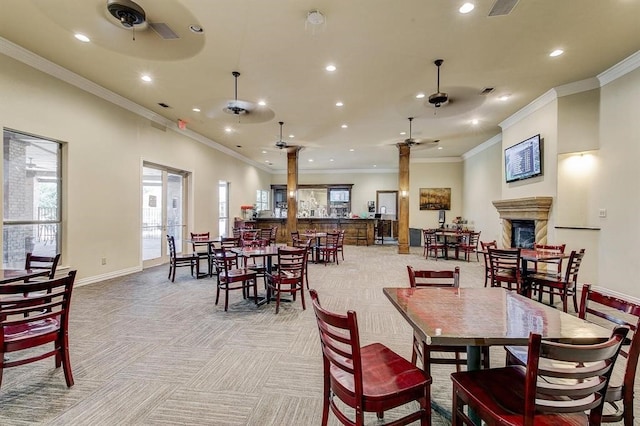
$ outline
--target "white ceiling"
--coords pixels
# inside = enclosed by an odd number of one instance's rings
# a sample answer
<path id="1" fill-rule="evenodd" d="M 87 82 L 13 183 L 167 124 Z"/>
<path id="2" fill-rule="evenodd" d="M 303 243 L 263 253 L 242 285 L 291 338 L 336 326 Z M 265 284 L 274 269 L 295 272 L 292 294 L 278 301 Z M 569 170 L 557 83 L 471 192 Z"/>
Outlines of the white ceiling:
<path id="1" fill-rule="evenodd" d="M 185 120 L 188 128 L 274 171 L 286 170 L 286 154 L 274 146 L 279 138 L 278 120 L 284 122 L 284 140 L 304 147 L 300 154 L 300 170 L 397 168 L 398 154 L 394 144 L 408 138 L 408 117 L 413 116 L 413 138 L 425 140 L 439 139 L 441 148 L 412 148 L 412 158 L 457 157 L 501 132 L 498 124 L 551 88 L 596 76 L 640 49 L 640 0 L 520 0 L 508 16 L 488 16 L 495 0 L 471 0 L 476 8 L 465 16 L 457 11 L 463 0 L 181 0 L 136 0 L 152 23 L 165 22 L 180 38 L 166 41 L 149 29 L 132 32 L 121 27 L 106 11 L 107 0 L 2 0 L 0 36 L 104 87 L 172 121 Z M 234 96 L 233 72 L 239 70 L 238 99 L 251 102 L 266 100 L 268 110 L 238 117 L 221 111 Z M 452 102 L 437 109 L 414 96 L 421 91 L 427 95 L 436 92 L 436 68 L 432 61 L 442 57 L 440 90 L 449 94 Z M 317 28 L 305 21 L 309 10 L 321 10 L 327 22 Z M 79 31 L 92 38 L 90 43 L 81 43 L 72 36 Z M 201 34 L 191 33 L 189 25 L 200 25 L 205 31 Z M 548 54 L 559 47 L 566 53 L 552 59 Z M 139 78 L 145 72 L 153 77 L 153 83 L 144 83 Z M 486 86 L 496 88 L 490 95 L 479 95 Z M 330 62 L 338 68 L 332 74 L 324 69 Z M 511 95 L 507 101 L 497 100 L 500 95 Z"/>

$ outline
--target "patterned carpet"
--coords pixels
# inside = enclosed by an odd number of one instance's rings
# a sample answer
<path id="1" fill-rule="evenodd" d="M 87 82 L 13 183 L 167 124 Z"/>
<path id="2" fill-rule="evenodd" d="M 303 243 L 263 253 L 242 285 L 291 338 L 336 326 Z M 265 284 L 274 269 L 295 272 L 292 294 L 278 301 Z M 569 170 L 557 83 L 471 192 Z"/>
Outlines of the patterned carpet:
<path id="1" fill-rule="evenodd" d="M 5 370 L 0 393 L 0 425 L 319 425 L 321 417 L 322 363 L 316 324 L 307 292 L 307 310 L 302 310 L 300 300 L 282 305 L 277 316 L 274 304 L 256 307 L 237 292 L 232 292 L 228 313 L 215 304 L 215 279 L 193 279 L 185 268 L 178 270 L 175 284 L 166 279 L 168 267 L 157 267 L 121 278 L 76 288 L 73 295 L 70 331 L 70 347 L 75 386 L 66 388 L 62 370 L 53 368 L 52 358 L 37 363 Z M 461 267 L 461 287 L 483 286 L 483 261 L 424 260 L 421 248 L 411 248 L 410 255 L 397 255 L 397 246 L 380 246 L 346 246 L 344 260 L 338 265 L 310 265 L 310 283 L 319 293 L 323 306 L 338 313 L 351 309 L 357 311 L 362 344 L 379 341 L 406 357 L 410 358 L 412 330 L 382 294 L 382 286 L 408 286 L 406 265 L 435 268 Z M 432 393 L 435 401 L 449 409 L 451 399 L 450 366 L 434 366 Z M 503 364 L 504 353 L 501 348 L 492 348 L 492 364 Z M 433 425 L 449 425 L 445 418 L 434 414 Z M 401 414 L 400 410 L 385 415 L 388 421 Z M 371 414 L 367 424 L 380 424 Z M 330 415 L 330 425 L 339 424 L 334 416 Z"/>

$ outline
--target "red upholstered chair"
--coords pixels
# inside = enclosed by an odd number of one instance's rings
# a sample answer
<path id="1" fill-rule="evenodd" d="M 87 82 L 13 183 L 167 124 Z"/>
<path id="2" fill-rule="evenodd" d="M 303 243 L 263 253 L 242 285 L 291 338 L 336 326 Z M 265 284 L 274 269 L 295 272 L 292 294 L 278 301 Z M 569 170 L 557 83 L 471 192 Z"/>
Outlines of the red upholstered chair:
<path id="1" fill-rule="evenodd" d="M 474 424 L 464 410 L 466 405 L 489 425 L 577 425 L 581 424 L 600 425 L 607 387 L 613 366 L 628 328 L 620 327 L 615 329 L 610 339 L 604 343 L 589 345 L 575 345 L 543 341 L 540 335 L 532 333 L 529 338 L 527 366 L 514 365 L 501 368 L 452 373 L 453 391 L 452 425 Z"/>
<path id="2" fill-rule="evenodd" d="M 52 280 L 4 284 L 0 286 L 0 381 L 1 384 L 3 369 L 18 366 L 55 356 L 56 369 L 62 365 L 67 386 L 71 387 L 74 383 L 69 356 L 68 333 L 68 314 L 76 271 L 69 272 L 67 276 Z M 14 352 L 19 353 L 18 357 L 5 358 L 5 355 Z"/>
<path id="3" fill-rule="evenodd" d="M 439 250 L 442 252 L 442 257 L 447 257 L 447 247 L 445 243 L 438 240 L 437 234 L 432 230 L 423 230 L 424 242 L 424 253 L 427 259 L 431 253 L 437 262 Z"/>
<path id="4" fill-rule="evenodd" d="M 418 409 L 388 424 L 405 425 L 419 420 L 422 426 L 431 425 L 430 389 L 431 378 L 418 368 L 382 344 L 374 343 L 361 347 L 356 315 L 355 311 L 348 311 L 345 315 L 329 312 L 321 307 L 317 292 L 313 288 L 310 292 L 319 331 L 323 357 L 324 384 L 322 426 L 328 425 L 329 408 L 343 425 L 365 425 L 365 412 L 375 412 L 380 420 L 386 411 L 416 401 L 420 404 Z M 353 420 L 343 409 L 343 404 L 355 411 Z"/>
<path id="5" fill-rule="evenodd" d="M 269 304 L 273 294 L 276 298 L 276 315 L 279 311 L 280 302 L 282 293 L 291 293 L 295 301 L 296 293 L 300 292 L 303 310 L 306 309 L 304 294 L 304 285 L 307 263 L 308 249 L 304 247 L 299 248 L 285 247 L 278 248 L 278 267 L 277 272 L 271 274 L 267 273 L 267 300 Z"/>
<path id="6" fill-rule="evenodd" d="M 422 339 L 414 333 L 413 339 L 412 362 L 415 366 L 421 360 L 425 372 L 431 375 L 431 364 L 444 364 L 456 366 L 456 371 L 460 371 L 460 366 L 466 365 L 466 346 L 451 346 L 429 345 L 423 344 Z M 459 287 L 460 268 L 456 266 L 454 270 L 417 270 L 408 265 L 407 267 L 410 286 L 415 288 L 426 287 Z M 484 368 L 489 368 L 490 364 L 489 353 L 489 347 L 482 347 L 481 352 L 481 361 Z M 451 358 L 446 356 L 441 357 L 435 356 L 440 353 L 454 353 L 455 357 Z"/>
<path id="7" fill-rule="evenodd" d="M 469 232 L 464 234 L 462 241 L 457 248 L 457 252 L 461 252 L 465 254 L 465 259 L 468 263 L 471 252 L 476 254 L 476 260 L 479 261 L 478 252 L 478 245 L 481 232 Z M 455 256 L 458 257 L 458 254 Z"/>
<path id="8" fill-rule="evenodd" d="M 340 234 L 339 232 L 328 232 L 324 243 L 320 245 L 319 249 L 320 255 L 323 261 L 325 266 L 330 262 L 334 262 L 339 265 L 338 254 L 338 246 L 339 242 Z"/>
<path id="9" fill-rule="evenodd" d="M 167 241 L 169 248 L 169 277 L 173 283 L 175 280 L 175 275 L 177 267 L 190 267 L 192 277 L 194 275 L 194 267 L 198 276 L 199 272 L 199 258 L 197 254 L 192 254 L 178 255 L 176 252 L 175 240 L 173 236 L 167 235 Z"/>
<path id="10" fill-rule="evenodd" d="M 584 257 L 585 249 L 582 249 L 578 252 L 572 251 L 569 258 L 565 272 L 562 276 L 554 272 L 548 274 L 542 273 L 536 273 L 527 275 L 527 281 L 538 295 L 538 301 L 542 303 L 542 297 L 544 293 L 549 294 L 549 303 L 553 305 L 554 295 L 558 295 L 561 299 L 563 303 L 563 309 L 566 313 L 568 308 L 567 303 L 568 297 L 572 298 L 575 311 L 578 312 L 577 297 L 577 281 L 580 265 Z"/>
<path id="11" fill-rule="evenodd" d="M 489 248 L 488 253 L 491 271 L 491 287 L 505 287 L 510 290 L 515 290 L 519 293 L 522 293 L 521 257 L 521 251 L 519 248 L 515 249 L 497 249 Z"/>
<path id="12" fill-rule="evenodd" d="M 227 257 L 227 249 L 223 248 L 213 248 L 213 261 L 216 269 L 217 283 L 217 287 L 215 304 L 217 305 L 219 300 L 220 290 L 224 290 L 225 294 L 225 303 L 224 310 L 228 311 L 228 305 L 229 291 L 234 290 L 242 290 L 243 297 L 248 297 L 250 289 L 253 289 L 253 295 L 256 306 L 258 303 L 256 278 L 257 273 L 251 269 L 243 268 L 235 268 L 236 259 Z"/>
<path id="13" fill-rule="evenodd" d="M 494 240 L 490 242 L 485 242 L 479 241 L 482 249 L 484 261 L 485 273 L 484 287 L 487 287 L 488 282 L 491 282 L 491 273 L 490 262 L 488 252 L 488 248 L 497 248 L 497 242 Z"/>
<path id="14" fill-rule="evenodd" d="M 634 398 L 634 387 L 640 349 L 640 300 L 635 299 L 603 288 L 592 288 L 589 284 L 582 286 L 580 309 L 577 317 L 603 325 L 609 325 L 613 327 L 621 325 L 629 328 L 629 333 L 624 341 L 614 368 L 605 397 L 606 401 L 603 413 L 603 423 L 611 423 L 623 421 L 625 426 L 635 425 L 633 404 Z M 506 365 L 527 365 L 527 348 L 520 346 L 509 346 L 505 347 L 507 354 Z"/>

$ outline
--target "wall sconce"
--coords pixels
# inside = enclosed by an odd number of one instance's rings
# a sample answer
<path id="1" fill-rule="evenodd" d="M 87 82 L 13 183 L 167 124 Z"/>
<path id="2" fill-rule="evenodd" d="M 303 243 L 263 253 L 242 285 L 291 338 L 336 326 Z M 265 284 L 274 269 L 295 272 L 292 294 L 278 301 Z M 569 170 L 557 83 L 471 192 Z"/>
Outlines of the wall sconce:
<path id="1" fill-rule="evenodd" d="M 289 192 L 289 197 L 292 198 L 296 198 L 296 191 L 292 191 L 294 190 L 290 191 Z"/>
<path id="2" fill-rule="evenodd" d="M 408 191 L 404 190 L 402 190 L 401 193 L 401 197 L 403 198 L 407 198 L 408 194 Z"/>

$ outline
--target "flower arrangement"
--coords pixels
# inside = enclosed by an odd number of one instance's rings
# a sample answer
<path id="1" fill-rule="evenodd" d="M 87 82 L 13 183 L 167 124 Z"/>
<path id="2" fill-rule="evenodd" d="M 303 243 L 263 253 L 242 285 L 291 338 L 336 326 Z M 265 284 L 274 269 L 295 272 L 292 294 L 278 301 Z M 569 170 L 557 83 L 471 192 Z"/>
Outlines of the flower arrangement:
<path id="1" fill-rule="evenodd" d="M 251 210 L 255 207 L 252 205 L 244 205 L 240 206 L 241 210 L 245 211 L 247 210 Z"/>

